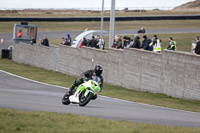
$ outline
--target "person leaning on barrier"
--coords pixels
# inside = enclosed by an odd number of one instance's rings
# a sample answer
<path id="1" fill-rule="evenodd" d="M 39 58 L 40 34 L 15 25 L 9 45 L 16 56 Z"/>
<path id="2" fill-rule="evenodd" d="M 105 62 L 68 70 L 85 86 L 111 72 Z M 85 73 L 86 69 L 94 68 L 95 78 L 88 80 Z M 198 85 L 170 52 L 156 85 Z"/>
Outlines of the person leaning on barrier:
<path id="1" fill-rule="evenodd" d="M 65 44 L 65 38 L 63 37 L 62 36 L 60 44 L 63 45 Z"/>
<path id="2" fill-rule="evenodd" d="M 98 41 L 96 36 L 92 37 L 92 41 L 91 39 L 89 46 L 93 48 L 96 48 L 97 46 Z"/>
<path id="3" fill-rule="evenodd" d="M 67 45 L 70 46 L 71 46 L 71 39 L 70 34 L 67 34 L 67 39 L 66 37 L 67 42 Z"/>
<path id="4" fill-rule="evenodd" d="M 198 35 L 196 38 L 196 45 L 195 50 L 195 54 L 199 54 L 200 56 L 200 37 Z"/>
<path id="5" fill-rule="evenodd" d="M 114 42 L 112 46 L 112 48 L 117 48 L 118 49 L 122 48 L 122 43 L 121 36 L 119 36 L 115 35 L 114 38 Z"/>
<path id="6" fill-rule="evenodd" d="M 126 36 L 123 37 L 124 45 L 122 46 L 127 47 L 130 45 L 131 38 Z"/>
<path id="7" fill-rule="evenodd" d="M 152 39 L 152 41 L 149 46 L 151 47 L 152 45 L 153 47 L 154 52 L 156 52 L 160 53 L 161 51 L 161 42 L 163 42 L 159 39 L 158 39 L 157 35 L 154 35 Z"/>
<path id="8" fill-rule="evenodd" d="M 168 38 L 169 44 L 169 45 L 167 49 L 168 50 L 176 51 L 176 43 L 177 45 L 176 41 L 174 41 L 172 37 L 170 37 Z"/>
<path id="9" fill-rule="evenodd" d="M 150 39 L 145 35 L 144 34 L 143 39 L 141 49 L 145 50 L 149 50 L 149 44 L 151 43 L 151 39 Z"/>
<path id="10" fill-rule="evenodd" d="M 139 45 L 141 44 L 140 41 L 140 37 L 138 36 L 136 36 L 134 40 L 134 42 L 132 46 L 129 47 L 132 48 L 136 48 L 140 49 L 141 46 Z"/>
<path id="11" fill-rule="evenodd" d="M 44 36 L 44 39 L 40 39 L 41 45 L 45 46 L 49 46 L 49 42 L 47 36 Z"/>

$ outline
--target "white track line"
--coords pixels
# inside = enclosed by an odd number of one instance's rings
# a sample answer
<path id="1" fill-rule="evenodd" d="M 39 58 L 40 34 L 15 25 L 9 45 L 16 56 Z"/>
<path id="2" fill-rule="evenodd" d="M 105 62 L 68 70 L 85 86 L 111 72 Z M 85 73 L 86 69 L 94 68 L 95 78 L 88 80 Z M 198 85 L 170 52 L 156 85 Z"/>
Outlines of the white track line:
<path id="1" fill-rule="evenodd" d="M 200 113 L 196 112 L 188 111 L 184 110 L 174 109 L 172 108 L 159 106 L 153 105 L 142 103 L 135 102 L 121 99 L 108 97 L 109 96 L 104 96 L 98 95 L 103 98 L 114 99 L 120 101 L 131 103 L 135 103 L 136 104 L 148 106 L 153 107 L 167 109 L 178 111 L 183 112 L 193 113 L 196 114 L 200 114 Z M 40 84 L 49 86 L 56 87 L 68 90 L 69 88 L 64 87 L 55 85 L 47 84 L 49 83 L 44 83 L 30 79 L 22 77 L 18 75 L 13 74 L 2 70 L 0 70 L 0 72 L 5 73 L 9 75 L 23 79 L 29 81 Z"/>
<path id="2" fill-rule="evenodd" d="M 40 84 L 49 86 L 56 87 L 68 90 L 69 88 L 64 87 L 55 85 L 47 84 L 49 83 L 44 83 L 30 79 L 23 77 L 22 77 L 18 75 L 13 74 L 2 70 L 0 70 L 0 72 L 5 73 L 9 75 L 23 79 L 29 81 Z"/>

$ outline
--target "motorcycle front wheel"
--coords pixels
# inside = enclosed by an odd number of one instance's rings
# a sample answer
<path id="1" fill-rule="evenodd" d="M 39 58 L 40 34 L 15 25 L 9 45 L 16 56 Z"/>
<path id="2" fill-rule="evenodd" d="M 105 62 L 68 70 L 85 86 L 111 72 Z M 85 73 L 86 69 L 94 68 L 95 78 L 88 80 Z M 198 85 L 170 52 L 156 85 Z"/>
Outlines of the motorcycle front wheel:
<path id="1" fill-rule="evenodd" d="M 65 105 L 69 105 L 70 104 L 69 95 L 70 94 L 65 94 L 62 99 L 62 103 Z"/>
<path id="2" fill-rule="evenodd" d="M 93 93 L 89 92 L 87 96 L 84 96 L 84 95 L 83 91 L 79 98 L 80 98 L 79 102 L 80 100 L 79 104 L 80 106 L 84 106 L 87 105 L 93 96 Z"/>

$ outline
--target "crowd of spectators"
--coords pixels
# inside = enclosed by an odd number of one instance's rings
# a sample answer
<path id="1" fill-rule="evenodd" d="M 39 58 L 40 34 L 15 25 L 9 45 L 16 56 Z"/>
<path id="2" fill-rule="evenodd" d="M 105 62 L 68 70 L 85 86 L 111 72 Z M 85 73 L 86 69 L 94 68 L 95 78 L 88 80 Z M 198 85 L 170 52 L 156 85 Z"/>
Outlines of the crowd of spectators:
<path id="1" fill-rule="evenodd" d="M 152 51 L 160 53 L 162 49 L 161 48 L 162 41 L 156 36 L 158 35 L 153 35 L 152 39 L 148 38 L 147 35 L 143 35 L 142 40 L 143 41 L 140 41 L 140 37 L 138 35 L 134 35 L 134 40 L 127 36 L 124 36 L 122 40 L 122 36 L 115 35 L 113 38 L 114 42 L 113 43 L 112 48 L 120 49 L 127 48 L 135 48 L 145 50 Z M 97 36 L 92 36 L 92 39 L 90 39 L 82 38 L 82 40 L 79 47 L 80 49 L 82 46 L 89 47 L 99 49 L 105 49 L 105 41 L 99 37 L 101 36 L 99 35 L 95 35 Z M 169 42 L 169 46 L 165 49 L 169 50 L 176 51 L 177 47 L 177 45 L 176 41 L 173 40 L 173 37 L 169 37 L 168 40 Z M 67 38 L 62 37 L 61 40 L 60 44 L 64 45 L 71 46 L 72 41 L 71 40 L 70 34 L 67 34 Z M 200 38 L 198 35 L 196 38 L 196 45 L 194 49 L 193 48 L 194 54 L 200 54 Z M 43 39 L 40 39 L 41 45 L 45 46 L 49 46 L 49 41 L 46 35 L 45 37 L 45 34 Z"/>
<path id="2" fill-rule="evenodd" d="M 116 36 L 118 35 L 114 36 L 114 42 L 112 46 L 112 48 L 122 49 L 125 48 L 134 48 L 141 49 L 145 50 L 152 51 L 160 53 L 161 51 L 161 46 L 162 42 L 161 39 L 158 38 L 157 35 L 154 35 L 151 40 L 146 36 L 148 35 L 143 35 L 142 40 L 143 41 L 140 41 L 140 37 L 138 35 L 134 35 L 134 40 L 129 37 L 125 36 L 123 38 L 123 44 L 122 41 L 121 36 Z M 172 40 L 174 39 L 171 37 L 167 40 L 169 40 L 169 47 L 166 49 L 170 50 L 174 50 L 175 52 L 176 48 L 176 42 Z"/>
<path id="3" fill-rule="evenodd" d="M 92 39 L 90 39 L 82 38 L 82 41 L 79 47 L 80 49 L 82 46 L 95 48 L 100 49 L 104 49 L 105 45 L 105 44 L 104 40 L 100 38 L 100 35 L 95 35 L 97 36 L 92 36 Z"/>

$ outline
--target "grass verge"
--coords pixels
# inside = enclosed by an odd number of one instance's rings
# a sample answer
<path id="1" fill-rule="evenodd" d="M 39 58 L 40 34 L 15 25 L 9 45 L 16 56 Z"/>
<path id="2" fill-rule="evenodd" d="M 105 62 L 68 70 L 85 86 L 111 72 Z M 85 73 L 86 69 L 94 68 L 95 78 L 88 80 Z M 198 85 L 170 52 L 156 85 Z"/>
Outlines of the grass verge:
<path id="1" fill-rule="evenodd" d="M 110 85 L 105 83 L 104 86 L 103 90 L 101 93 L 101 95 L 107 96 L 115 98 L 118 98 L 131 101 L 149 104 L 167 107 L 197 112 L 200 112 L 200 101 L 183 100 L 183 99 L 174 98 L 161 94 L 157 94 L 128 89 L 123 87 Z M 76 78 L 76 77 L 69 76 L 61 73 L 46 70 L 39 68 L 33 67 L 26 65 L 16 63 L 10 60 L 2 59 L 0 59 L 0 69 L 9 72 L 28 78 L 42 82 L 68 87 L 70 87 L 70 86 Z"/>
<path id="2" fill-rule="evenodd" d="M 140 124 L 131 122 L 123 121 L 106 120 L 102 119 L 89 117 L 85 116 L 81 116 L 69 114 L 61 114 L 53 112 L 49 113 L 50 112 L 36 112 L 20 111 L 16 111 L 8 109 L 0 109 L 0 132 L 5 133 L 3 132 L 24 133 L 26 132 L 31 133 L 35 133 L 39 132 L 44 133 L 57 133 L 55 132 L 63 133 L 68 132 L 73 133 L 77 132 L 78 133 L 120 133 L 124 132 L 127 133 L 178 133 L 195 133 L 200 132 L 200 128 L 175 127 L 169 126 L 164 126 L 148 124 Z"/>
<path id="3" fill-rule="evenodd" d="M 144 27 L 148 30 L 149 29 L 163 29 L 182 28 L 199 28 L 200 26 L 199 20 L 158 20 L 156 21 L 116 21 L 115 24 L 115 28 L 116 30 L 139 29 L 142 27 Z M 29 25 L 36 25 L 38 26 L 38 30 L 39 32 L 46 31 L 44 32 L 53 31 L 72 31 L 79 30 L 79 31 L 89 28 L 89 30 L 100 30 L 101 23 L 99 22 L 30 22 Z M 0 22 L 0 33 L 12 33 L 14 24 L 20 24 L 20 22 Z M 104 22 L 104 30 L 109 30 L 109 22 Z"/>
<path id="4" fill-rule="evenodd" d="M 31 9 L 27 9 L 29 10 L 0 10 L 0 17 L 68 17 L 87 16 L 101 16 L 101 11 L 83 10 L 43 10 L 41 9 L 37 10 Z M 198 11 L 170 11 L 152 10 L 116 10 L 115 13 L 116 16 L 144 16 L 161 15 L 159 16 L 166 15 L 199 15 L 200 12 Z M 110 11 L 106 10 L 104 12 L 104 16 L 110 16 Z"/>

